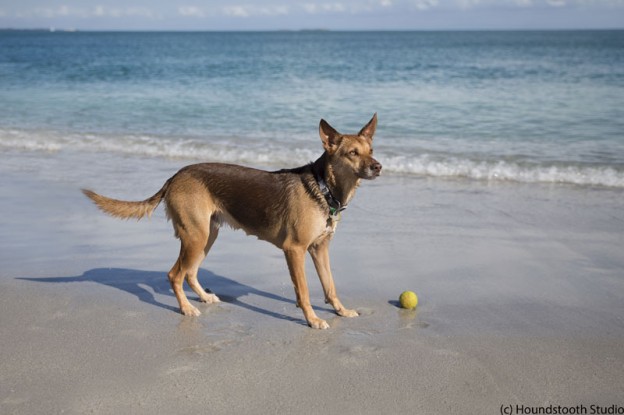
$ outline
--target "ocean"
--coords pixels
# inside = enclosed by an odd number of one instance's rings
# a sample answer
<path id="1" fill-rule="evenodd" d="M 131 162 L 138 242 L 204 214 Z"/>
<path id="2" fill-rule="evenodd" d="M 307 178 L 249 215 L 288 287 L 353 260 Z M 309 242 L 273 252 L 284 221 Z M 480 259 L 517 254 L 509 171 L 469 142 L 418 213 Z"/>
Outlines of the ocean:
<path id="1" fill-rule="evenodd" d="M 377 112 L 379 121 L 374 150 L 386 173 L 408 176 L 500 182 L 544 183 L 624 188 L 624 31 L 358 32 L 89 32 L 1 31 L 0 36 L 0 159 L 5 165 L 22 156 L 47 158 L 60 153 L 97 158 L 136 157 L 229 162 L 269 168 L 293 167 L 314 160 L 321 152 L 317 123 L 322 117 L 341 132 L 355 133 Z"/>

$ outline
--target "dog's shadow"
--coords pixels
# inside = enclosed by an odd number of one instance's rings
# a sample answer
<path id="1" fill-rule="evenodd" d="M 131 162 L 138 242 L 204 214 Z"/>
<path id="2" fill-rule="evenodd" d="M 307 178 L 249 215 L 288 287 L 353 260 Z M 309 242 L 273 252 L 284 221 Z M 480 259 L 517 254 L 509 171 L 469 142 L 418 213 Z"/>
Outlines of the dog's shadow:
<path id="1" fill-rule="evenodd" d="M 179 313 L 179 308 L 160 302 L 155 298 L 154 293 L 165 296 L 174 297 L 166 273 L 160 272 L 111 268 L 101 268 L 87 271 L 81 275 L 69 277 L 29 278 L 16 278 L 22 280 L 49 283 L 64 283 L 93 282 L 115 288 L 136 296 L 141 301 L 154 306 Z M 241 297 L 252 295 L 258 295 L 269 299 L 288 303 L 295 307 L 295 301 L 270 292 L 263 291 L 200 268 L 198 275 L 199 280 L 210 286 L 210 292 L 214 292 L 223 302 L 235 305 L 256 312 L 276 318 L 295 322 L 307 325 L 305 321 L 241 301 Z M 196 294 L 192 293 L 189 299 L 197 299 Z M 318 310 L 331 311 L 327 309 L 314 307 Z"/>

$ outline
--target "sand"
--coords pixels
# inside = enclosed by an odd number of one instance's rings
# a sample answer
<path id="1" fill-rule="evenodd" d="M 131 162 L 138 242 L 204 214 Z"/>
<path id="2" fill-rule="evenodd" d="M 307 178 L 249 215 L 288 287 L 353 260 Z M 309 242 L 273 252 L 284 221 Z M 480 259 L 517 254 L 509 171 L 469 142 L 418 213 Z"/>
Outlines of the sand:
<path id="1" fill-rule="evenodd" d="M 308 279 L 316 312 L 332 326 L 325 331 L 309 329 L 296 306 L 283 255 L 275 247 L 239 232 L 224 230 L 200 272 L 200 280 L 224 300 L 220 305 L 198 305 L 203 314 L 195 319 L 180 315 L 165 276 L 179 250 L 161 207 L 151 220 L 123 222 L 104 216 L 80 194 L 79 187 L 90 187 L 115 197 L 141 198 L 152 194 L 184 161 L 119 157 L 105 162 L 69 154 L 14 153 L 0 169 L 0 414 L 113 414 L 196 413 L 251 414 L 343 413 L 498 414 L 502 407 L 594 406 L 624 405 L 624 191 L 615 189 L 385 176 L 363 184 L 343 218 L 332 246 L 332 266 L 342 301 L 362 314 L 353 320 L 337 317 L 324 302 L 318 278 L 308 262 Z M 420 295 L 415 312 L 397 308 L 398 294 L 408 289 Z"/>

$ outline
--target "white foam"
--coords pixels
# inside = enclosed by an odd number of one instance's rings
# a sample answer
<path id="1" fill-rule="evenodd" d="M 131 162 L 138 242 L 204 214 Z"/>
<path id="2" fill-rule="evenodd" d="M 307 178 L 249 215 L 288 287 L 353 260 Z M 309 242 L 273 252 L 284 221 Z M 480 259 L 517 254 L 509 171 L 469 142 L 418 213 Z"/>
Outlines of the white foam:
<path id="1" fill-rule="evenodd" d="M 233 138 L 215 139 L 209 142 L 200 138 L 186 138 L 182 139 L 136 135 L 64 134 L 56 132 L 9 130 L 0 129 L 0 149 L 11 150 L 53 152 L 68 150 L 95 153 L 101 152 L 154 157 L 179 158 L 195 161 L 214 161 L 269 166 L 278 168 L 302 165 L 317 158 L 320 150 L 316 141 L 310 140 L 310 145 L 285 143 L 269 139 Z M 505 160 L 479 160 L 478 155 L 462 156 L 438 154 L 432 155 L 419 152 L 413 155 L 385 156 L 379 151 L 377 156 L 384 166 L 384 172 L 447 178 L 463 178 L 486 181 L 511 181 L 529 183 L 557 183 L 624 188 L 624 170 L 608 165 L 587 165 L 576 163 L 565 163 L 555 164 L 520 162 Z"/>
<path id="2" fill-rule="evenodd" d="M 564 164 L 558 165 L 552 164 L 522 163 L 499 160 L 495 161 L 482 161 L 456 157 L 439 157 L 433 158 L 425 154 L 412 157 L 397 156 L 384 160 L 384 169 L 395 172 L 435 177 L 449 177 L 465 178 L 488 181 L 512 181 L 530 183 L 563 183 L 581 185 L 624 187 L 624 171 L 616 169 L 610 166 L 593 166 L 577 164 Z"/>
<path id="3" fill-rule="evenodd" d="M 216 139 L 210 142 L 197 138 L 188 138 L 180 139 L 142 135 L 63 134 L 56 132 L 5 130 L 0 129 L 0 149 L 31 151 L 56 152 L 65 150 L 91 152 L 101 152 L 154 157 L 178 158 L 182 159 L 283 166 L 294 166 L 308 162 L 318 155 L 312 148 L 294 148 L 286 149 L 278 143 L 269 143 L 265 140 L 240 139 L 232 138 Z"/>
<path id="4" fill-rule="evenodd" d="M 60 150 L 63 146 L 63 142 L 56 137 L 47 138 L 40 134 L 31 134 L 17 130 L 0 130 L 0 149 L 13 149 L 31 151 L 43 151 L 52 152 Z"/>

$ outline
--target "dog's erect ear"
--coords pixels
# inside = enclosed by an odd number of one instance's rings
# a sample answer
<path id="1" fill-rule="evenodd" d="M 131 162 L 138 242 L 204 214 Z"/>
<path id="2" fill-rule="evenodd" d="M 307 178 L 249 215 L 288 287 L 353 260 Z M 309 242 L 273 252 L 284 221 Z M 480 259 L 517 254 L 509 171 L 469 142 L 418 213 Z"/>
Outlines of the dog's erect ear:
<path id="1" fill-rule="evenodd" d="M 328 153 L 333 153 L 337 148 L 340 142 L 341 135 L 323 119 L 321 119 L 319 127 L 319 134 L 323 144 L 323 146 Z"/>
<path id="2" fill-rule="evenodd" d="M 376 130 L 377 122 L 377 113 L 375 113 L 372 118 L 368 123 L 367 125 L 362 128 L 358 134 L 360 136 L 368 138 L 372 140 Z"/>

